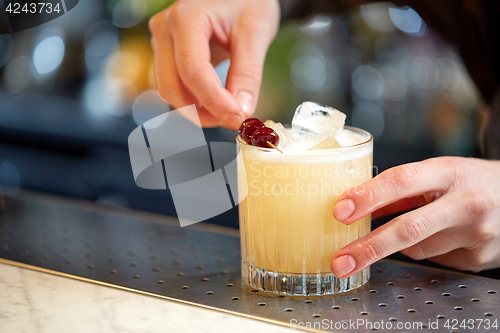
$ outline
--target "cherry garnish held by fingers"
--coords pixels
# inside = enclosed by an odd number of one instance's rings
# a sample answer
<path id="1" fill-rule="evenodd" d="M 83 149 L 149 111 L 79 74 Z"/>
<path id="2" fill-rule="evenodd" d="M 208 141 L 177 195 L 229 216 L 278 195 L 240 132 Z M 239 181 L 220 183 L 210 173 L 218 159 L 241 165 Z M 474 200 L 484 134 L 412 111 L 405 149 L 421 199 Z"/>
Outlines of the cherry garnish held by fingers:
<path id="1" fill-rule="evenodd" d="M 257 129 L 264 127 L 266 127 L 259 119 L 255 118 L 249 118 L 244 121 L 240 127 L 239 132 L 239 134 L 241 137 L 247 144 L 252 145 L 252 136 Z"/>
<path id="2" fill-rule="evenodd" d="M 272 128 L 268 127 L 262 127 L 255 130 L 255 131 L 252 136 L 252 145 L 265 148 L 273 148 L 277 149 L 276 147 L 279 143 L 280 139 L 278 135 Z"/>

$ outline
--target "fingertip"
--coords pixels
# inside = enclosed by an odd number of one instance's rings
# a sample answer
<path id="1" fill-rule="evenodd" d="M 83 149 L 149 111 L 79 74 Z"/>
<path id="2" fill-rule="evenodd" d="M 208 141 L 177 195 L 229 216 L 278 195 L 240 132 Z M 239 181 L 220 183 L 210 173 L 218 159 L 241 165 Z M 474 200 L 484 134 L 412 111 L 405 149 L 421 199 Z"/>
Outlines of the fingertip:
<path id="1" fill-rule="evenodd" d="M 353 201 L 350 199 L 342 199 L 335 204 L 333 208 L 333 214 L 336 219 L 340 222 L 348 224 L 351 224 L 344 221 L 346 220 L 353 215 L 355 209 L 355 205 Z"/>
<path id="2" fill-rule="evenodd" d="M 343 278 L 350 276 L 352 272 L 354 272 L 357 263 L 353 256 L 349 255 L 340 255 L 342 256 L 332 258 L 332 260 L 330 266 L 332 272 L 336 277 Z"/>
<path id="3" fill-rule="evenodd" d="M 254 111 L 255 106 L 254 105 L 255 98 L 251 92 L 244 90 L 240 90 L 242 91 L 237 92 L 235 96 L 236 101 L 237 101 L 245 115 L 250 116 Z"/>
<path id="4" fill-rule="evenodd" d="M 240 115 L 242 114 L 234 113 L 227 112 L 223 114 L 221 121 L 221 125 L 226 128 L 234 130 L 238 130 L 244 120 L 244 116 Z"/>

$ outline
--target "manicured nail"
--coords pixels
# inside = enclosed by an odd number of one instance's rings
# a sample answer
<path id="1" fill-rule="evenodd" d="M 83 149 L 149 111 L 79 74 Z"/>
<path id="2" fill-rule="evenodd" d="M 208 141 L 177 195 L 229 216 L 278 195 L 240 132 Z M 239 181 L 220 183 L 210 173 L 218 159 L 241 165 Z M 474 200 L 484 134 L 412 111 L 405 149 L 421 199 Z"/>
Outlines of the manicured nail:
<path id="1" fill-rule="evenodd" d="M 339 257 L 332 261 L 331 268 L 334 275 L 338 277 L 343 277 L 347 275 L 353 271 L 356 266 L 356 262 L 354 258 L 352 256 L 348 255 L 344 255 Z"/>
<path id="2" fill-rule="evenodd" d="M 335 204 L 333 209 L 333 213 L 335 217 L 338 221 L 342 221 L 350 217 L 354 212 L 355 206 L 353 201 L 349 199 L 343 199 Z"/>
<path id="3" fill-rule="evenodd" d="M 251 109 L 253 105 L 254 98 L 252 94 L 246 91 L 239 91 L 235 97 L 241 108 L 246 114 L 250 114 L 251 113 Z"/>

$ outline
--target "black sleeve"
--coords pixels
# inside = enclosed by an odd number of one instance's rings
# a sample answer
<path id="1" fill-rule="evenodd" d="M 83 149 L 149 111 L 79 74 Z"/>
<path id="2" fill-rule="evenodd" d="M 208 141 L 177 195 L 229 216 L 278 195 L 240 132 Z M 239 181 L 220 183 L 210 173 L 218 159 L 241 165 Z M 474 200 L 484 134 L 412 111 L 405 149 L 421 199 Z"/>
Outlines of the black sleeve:
<path id="1" fill-rule="evenodd" d="M 481 151 L 484 158 L 491 159 L 500 160 L 500 87 L 496 93 L 490 107 L 487 120 L 481 134 Z"/>
<path id="2" fill-rule="evenodd" d="M 281 22 L 292 19 L 303 18 L 311 14 L 329 12 L 339 14 L 344 14 L 357 8 L 359 5 L 371 2 L 375 2 L 377 1 L 363 0 L 279 0 L 281 11 Z"/>

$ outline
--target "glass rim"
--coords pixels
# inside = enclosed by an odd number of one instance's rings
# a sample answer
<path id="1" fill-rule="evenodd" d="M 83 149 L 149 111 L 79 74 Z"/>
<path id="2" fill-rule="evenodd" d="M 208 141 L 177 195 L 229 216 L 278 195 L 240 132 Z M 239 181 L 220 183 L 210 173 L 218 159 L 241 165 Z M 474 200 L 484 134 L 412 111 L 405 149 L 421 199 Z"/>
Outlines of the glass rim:
<path id="1" fill-rule="evenodd" d="M 338 153 L 358 149 L 368 145 L 373 142 L 374 138 L 372 134 L 365 130 L 356 127 L 350 126 L 344 126 L 344 129 L 347 129 L 359 134 L 370 136 L 368 139 L 362 142 L 352 145 L 344 147 L 339 148 L 321 149 L 314 150 L 304 149 L 299 149 L 279 148 L 286 153 L 291 154 L 295 152 L 300 152 L 300 155 L 304 155 L 304 152 L 309 152 L 312 156 L 312 154 L 333 153 Z M 238 147 L 245 147 L 245 149 L 255 149 L 261 151 L 275 152 L 277 150 L 273 148 L 268 148 L 253 146 L 248 144 L 242 139 L 240 135 L 237 135 L 236 140 Z"/>

